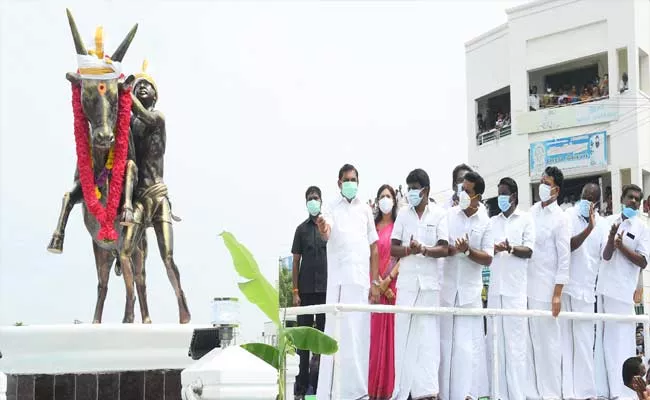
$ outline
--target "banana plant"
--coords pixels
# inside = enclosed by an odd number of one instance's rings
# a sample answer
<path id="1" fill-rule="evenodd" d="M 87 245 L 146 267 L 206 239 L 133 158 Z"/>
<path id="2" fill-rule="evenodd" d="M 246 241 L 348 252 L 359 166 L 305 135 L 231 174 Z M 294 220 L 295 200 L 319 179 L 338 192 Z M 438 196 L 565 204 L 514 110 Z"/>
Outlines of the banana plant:
<path id="1" fill-rule="evenodd" d="M 306 350 L 316 354 L 332 355 L 338 351 L 338 344 L 336 340 L 312 327 L 293 327 L 287 328 L 284 323 L 280 321 L 279 294 L 277 289 L 266 280 L 253 256 L 247 248 L 236 239 L 232 233 L 223 231 L 220 235 L 232 258 L 235 270 L 246 281 L 238 283 L 239 288 L 242 293 L 250 302 L 254 304 L 276 325 L 278 332 L 277 346 L 273 346 L 262 343 L 248 343 L 240 346 L 278 370 L 279 385 L 279 399 L 284 400 L 286 395 L 286 354 L 294 355 L 297 350 Z"/>

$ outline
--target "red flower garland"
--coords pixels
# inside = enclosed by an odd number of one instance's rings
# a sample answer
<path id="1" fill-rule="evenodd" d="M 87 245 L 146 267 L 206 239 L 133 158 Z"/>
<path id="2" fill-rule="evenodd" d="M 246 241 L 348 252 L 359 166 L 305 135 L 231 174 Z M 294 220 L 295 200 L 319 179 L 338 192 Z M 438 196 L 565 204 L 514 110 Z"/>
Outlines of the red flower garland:
<path id="1" fill-rule="evenodd" d="M 119 95 L 114 164 L 109 185 L 109 194 L 105 208 L 95 196 L 95 182 L 93 169 L 91 165 L 91 159 L 89 139 L 89 125 L 81 104 L 81 86 L 72 84 L 72 101 L 74 117 L 74 129 L 79 176 L 85 203 L 88 209 L 101 225 L 98 234 L 98 240 L 113 241 L 118 239 L 118 235 L 114 228 L 114 224 L 122 194 L 128 147 L 130 128 L 130 119 L 132 98 L 129 90 L 123 90 Z"/>

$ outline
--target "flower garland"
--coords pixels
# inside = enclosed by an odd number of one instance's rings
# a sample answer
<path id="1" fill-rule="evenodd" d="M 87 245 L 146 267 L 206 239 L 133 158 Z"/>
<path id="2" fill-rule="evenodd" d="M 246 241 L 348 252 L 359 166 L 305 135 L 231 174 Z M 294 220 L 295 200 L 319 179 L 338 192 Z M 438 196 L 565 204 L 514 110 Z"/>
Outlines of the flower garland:
<path id="1" fill-rule="evenodd" d="M 114 228 L 114 224 L 122 194 L 130 130 L 131 99 L 130 90 L 124 90 L 119 94 L 116 142 L 112 149 L 113 157 L 109 156 L 105 167 L 100 176 L 106 180 L 110 171 L 111 178 L 109 184 L 109 194 L 105 207 L 100 202 L 101 194 L 97 186 L 93 172 L 93 164 L 89 139 L 89 125 L 83 110 L 81 100 L 81 86 L 72 84 L 72 101 L 74 117 L 74 130 L 76 145 L 77 163 L 84 200 L 87 208 L 100 224 L 100 228 L 97 239 L 105 241 L 113 241 L 118 239 L 118 235 Z"/>

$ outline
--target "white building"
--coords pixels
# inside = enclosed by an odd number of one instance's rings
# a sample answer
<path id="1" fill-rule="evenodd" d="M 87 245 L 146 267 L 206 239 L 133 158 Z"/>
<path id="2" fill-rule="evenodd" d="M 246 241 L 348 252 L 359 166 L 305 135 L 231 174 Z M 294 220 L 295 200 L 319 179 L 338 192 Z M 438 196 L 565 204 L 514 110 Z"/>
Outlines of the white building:
<path id="1" fill-rule="evenodd" d="M 590 0 L 539 0 L 507 10 L 507 23 L 492 30 L 466 43 L 467 117 L 469 164 L 476 167 L 485 179 L 488 203 L 496 207 L 497 184 L 502 177 L 509 176 L 518 182 L 520 206 L 526 209 L 537 199 L 537 187 L 541 173 L 547 165 L 555 165 L 563 170 L 565 178 L 564 190 L 559 200 L 573 196 L 577 199 L 584 184 L 590 181 L 600 183 L 604 192 L 611 187 L 613 213 L 620 209 L 621 187 L 632 182 L 643 188 L 647 200 L 650 189 L 650 25 L 650 2 L 645 0 L 594 1 Z M 498 112 L 511 117 L 499 129 L 494 129 Z M 621 93 L 620 88 L 623 73 L 627 74 L 627 89 Z M 580 97 L 585 87 L 592 91 L 590 99 Z M 537 98 L 531 97 L 530 90 L 537 87 Z M 598 86 L 604 93 L 593 92 L 593 86 Z M 479 127 L 478 114 L 485 120 Z M 606 74 L 610 77 L 608 84 L 603 84 Z"/>

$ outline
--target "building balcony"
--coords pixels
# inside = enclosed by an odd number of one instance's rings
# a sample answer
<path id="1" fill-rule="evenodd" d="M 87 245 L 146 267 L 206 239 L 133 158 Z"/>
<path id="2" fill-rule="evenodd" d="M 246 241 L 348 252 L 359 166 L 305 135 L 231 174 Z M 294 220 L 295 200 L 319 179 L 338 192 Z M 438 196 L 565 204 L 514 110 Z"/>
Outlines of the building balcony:
<path id="1" fill-rule="evenodd" d="M 518 134 L 529 134 L 603 123 L 614 121 L 619 119 L 619 100 L 617 96 L 616 98 L 608 98 L 598 101 L 578 104 L 560 107 L 546 108 L 531 112 L 524 112 L 515 116 Z"/>
<path id="2" fill-rule="evenodd" d="M 498 140 L 501 138 L 511 135 L 512 131 L 511 124 L 502 128 L 498 129 L 497 128 L 478 134 L 477 139 L 477 145 L 480 146 L 486 143 Z"/>

